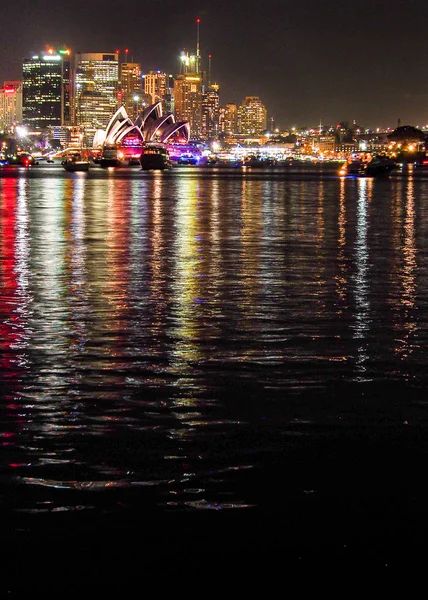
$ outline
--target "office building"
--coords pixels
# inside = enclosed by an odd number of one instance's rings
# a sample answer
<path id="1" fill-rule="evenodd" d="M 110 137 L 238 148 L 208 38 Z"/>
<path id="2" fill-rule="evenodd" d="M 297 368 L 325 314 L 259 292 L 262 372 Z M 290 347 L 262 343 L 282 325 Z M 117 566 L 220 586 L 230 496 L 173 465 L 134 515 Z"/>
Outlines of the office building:
<path id="1" fill-rule="evenodd" d="M 5 131 L 17 123 L 21 123 L 22 119 L 22 81 L 5 81 L 2 88 L 0 90 L 0 129 Z"/>
<path id="2" fill-rule="evenodd" d="M 157 71 L 150 71 L 144 75 L 144 89 L 145 93 L 150 95 L 152 105 L 153 104 L 159 101 L 163 101 L 166 95 L 169 90 L 169 76 L 165 72 Z"/>
<path id="3" fill-rule="evenodd" d="M 219 128 L 220 132 L 225 136 L 231 136 L 237 133 L 237 108 L 236 104 L 229 103 L 220 108 L 219 113 Z"/>
<path id="4" fill-rule="evenodd" d="M 81 127 L 84 132 L 84 144 L 91 145 L 96 129 L 105 128 L 112 116 L 116 112 L 119 101 L 118 97 L 119 87 L 119 54 L 115 53 L 77 53 L 75 57 L 75 125 Z"/>
<path id="5" fill-rule="evenodd" d="M 203 95 L 201 111 L 202 111 L 201 120 L 202 118 L 201 129 L 202 138 L 206 140 L 211 139 L 217 139 L 219 132 L 219 85 L 213 83 Z"/>
<path id="6" fill-rule="evenodd" d="M 135 119 L 142 106 L 143 98 L 143 83 L 141 67 L 141 63 L 129 62 L 123 62 L 120 67 L 120 99 L 128 114 L 132 116 Z"/>
<path id="7" fill-rule="evenodd" d="M 42 131 L 49 127 L 70 124 L 71 114 L 71 87 L 70 54 L 69 50 L 62 50 L 58 52 L 50 48 L 44 53 L 23 60 L 22 97 L 23 123 L 27 125 L 33 130 Z"/>

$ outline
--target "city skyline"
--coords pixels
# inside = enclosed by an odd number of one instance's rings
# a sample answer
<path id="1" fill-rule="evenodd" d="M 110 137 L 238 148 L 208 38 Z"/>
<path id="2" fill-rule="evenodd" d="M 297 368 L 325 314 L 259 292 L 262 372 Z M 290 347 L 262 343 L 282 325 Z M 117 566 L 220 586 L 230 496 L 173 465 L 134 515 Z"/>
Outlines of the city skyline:
<path id="1" fill-rule="evenodd" d="M 200 33 L 201 56 L 206 70 L 208 53 L 212 55 L 211 79 L 220 83 L 221 104 L 240 103 L 246 95 L 258 95 L 267 107 L 269 119 L 273 117 L 277 126 L 283 130 L 292 126 L 313 126 L 318 123 L 333 124 L 340 120 L 356 121 L 364 127 L 395 127 L 399 118 L 403 124 L 424 125 L 428 122 L 428 86 L 424 72 L 426 50 L 424 25 L 428 10 L 420 0 L 377 2 L 361 1 L 355 13 L 335 0 L 326 0 L 322 6 L 311 0 L 295 5 L 272 0 L 262 3 L 238 0 L 218 1 L 214 3 L 189 1 L 183 5 L 167 0 L 152 1 L 149 10 L 118 9 L 117 5 L 106 0 L 101 11 L 98 3 L 76 0 L 70 5 L 60 0 L 53 4 L 43 0 L 35 0 L 22 12 L 22 6 L 10 6 L 4 18 L 0 46 L 3 57 L 0 67 L 0 80 L 20 79 L 22 59 L 48 44 L 71 47 L 73 53 L 123 50 L 129 48 L 128 60 L 141 62 L 143 70 L 160 69 L 175 74 L 179 73 L 179 54 L 184 47 L 192 53 L 196 46 L 196 17 L 201 18 Z"/>

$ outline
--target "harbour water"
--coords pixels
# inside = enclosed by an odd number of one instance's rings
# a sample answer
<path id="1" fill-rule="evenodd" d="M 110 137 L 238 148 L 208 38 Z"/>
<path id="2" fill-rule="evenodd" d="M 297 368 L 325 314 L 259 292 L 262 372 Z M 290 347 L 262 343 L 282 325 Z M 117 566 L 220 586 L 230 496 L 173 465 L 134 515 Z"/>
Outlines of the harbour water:
<path id="1" fill-rule="evenodd" d="M 248 568 L 263 578 L 274 569 L 309 572 L 314 564 L 385 572 L 412 569 L 424 560 L 428 491 L 425 474 L 428 445 L 427 379 L 428 375 L 428 178 L 396 175 L 385 179 L 343 179 L 327 168 L 299 170 L 180 167 L 166 172 L 144 172 L 137 168 L 69 173 L 54 165 L 29 169 L 5 168 L 0 172 L 0 504 L 3 519 L 3 586 L 11 596 L 25 589 L 49 588 L 66 579 L 68 585 L 113 590 L 156 572 L 192 577 L 197 573 L 236 573 Z"/>

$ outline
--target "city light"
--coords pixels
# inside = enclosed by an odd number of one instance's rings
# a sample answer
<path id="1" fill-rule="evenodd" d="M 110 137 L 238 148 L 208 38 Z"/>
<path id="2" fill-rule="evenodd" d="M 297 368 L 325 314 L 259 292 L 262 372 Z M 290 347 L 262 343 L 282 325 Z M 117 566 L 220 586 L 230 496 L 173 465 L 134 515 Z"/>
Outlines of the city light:
<path id="1" fill-rule="evenodd" d="M 28 130 L 26 127 L 22 126 L 17 126 L 16 129 L 16 133 L 18 137 L 23 138 L 28 136 Z"/>

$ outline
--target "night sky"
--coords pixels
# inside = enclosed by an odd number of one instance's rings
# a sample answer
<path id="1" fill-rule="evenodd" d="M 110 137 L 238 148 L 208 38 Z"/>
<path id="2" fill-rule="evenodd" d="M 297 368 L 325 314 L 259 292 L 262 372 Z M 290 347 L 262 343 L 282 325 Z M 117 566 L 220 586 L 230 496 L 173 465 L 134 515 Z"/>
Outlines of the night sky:
<path id="1" fill-rule="evenodd" d="M 129 48 L 128 58 L 142 63 L 143 70 L 160 69 L 175 74 L 179 69 L 178 57 L 183 47 L 194 52 L 196 44 L 196 17 L 201 18 L 200 45 L 205 68 L 207 54 L 212 54 L 212 80 L 220 83 L 220 101 L 240 103 L 245 95 L 258 95 L 267 107 L 269 119 L 274 116 L 276 126 L 282 129 L 294 126 L 313 126 L 354 120 L 363 127 L 395 127 L 399 118 L 402 124 L 428 125 L 428 3 L 423 0 L 359 0 L 351 3 L 334 0 L 157 0 L 133 2 L 129 0 L 25 0 L 5 4 L 0 25 L 0 80 L 21 78 L 21 58 L 40 52 L 46 45 L 65 45 L 75 52 L 112 52 Z"/>

